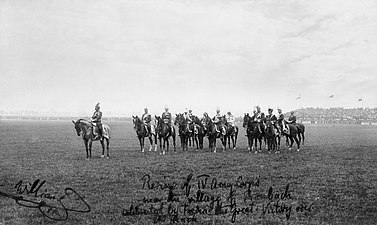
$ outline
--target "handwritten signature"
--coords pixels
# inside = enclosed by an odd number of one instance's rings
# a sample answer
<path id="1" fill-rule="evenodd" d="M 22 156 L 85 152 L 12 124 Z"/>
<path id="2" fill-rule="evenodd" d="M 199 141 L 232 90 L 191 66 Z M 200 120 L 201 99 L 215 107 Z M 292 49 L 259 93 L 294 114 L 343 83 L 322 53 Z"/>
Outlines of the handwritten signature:
<path id="1" fill-rule="evenodd" d="M 84 196 L 82 196 L 76 191 L 72 188 L 68 187 L 64 189 L 64 194 L 58 197 L 44 192 L 40 194 L 38 192 L 42 187 L 46 181 L 39 182 L 39 178 L 32 183 L 34 184 L 28 183 L 22 187 L 23 181 L 18 182 L 15 186 L 18 195 L 10 194 L 0 191 L 0 196 L 13 199 L 18 204 L 25 207 L 30 208 L 35 208 L 39 210 L 44 216 L 50 219 L 57 221 L 63 221 L 68 219 L 68 212 L 87 213 L 91 211 L 89 204 L 85 201 Z M 40 199 L 43 198 L 50 200 L 54 200 L 58 203 L 56 205 Z M 31 198 L 27 198 L 20 195 L 25 193 L 28 197 L 35 197 L 40 198 L 36 200 Z"/>

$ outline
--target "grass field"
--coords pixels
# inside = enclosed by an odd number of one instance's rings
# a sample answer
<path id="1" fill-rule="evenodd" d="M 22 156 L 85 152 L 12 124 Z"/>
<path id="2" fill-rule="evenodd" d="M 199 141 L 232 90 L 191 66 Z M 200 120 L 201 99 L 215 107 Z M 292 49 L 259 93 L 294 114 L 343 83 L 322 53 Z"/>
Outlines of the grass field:
<path id="1" fill-rule="evenodd" d="M 243 129 L 240 129 L 238 148 L 234 150 L 219 151 L 215 154 L 209 151 L 206 138 L 204 151 L 197 152 L 192 148 L 187 152 L 182 152 L 177 137 L 177 152 L 162 156 L 155 152 L 148 152 L 142 154 L 131 122 L 116 122 L 108 123 L 112 130 L 112 136 L 110 146 L 110 159 L 101 158 L 101 148 L 99 142 L 93 143 L 93 157 L 87 161 L 83 140 L 77 136 L 71 121 L 0 121 L 1 155 L 0 160 L 0 191 L 15 196 L 22 196 L 26 199 L 43 200 L 51 205 L 59 205 L 57 199 L 49 199 L 48 196 L 63 196 L 65 188 L 70 187 L 84 197 L 84 201 L 90 206 L 90 212 L 84 213 L 69 211 L 67 220 L 58 221 L 47 218 L 36 208 L 31 208 L 19 205 L 10 197 L 0 196 L 0 224 L 170 224 L 184 224 L 191 220 L 190 224 L 232 224 L 232 216 L 235 224 L 376 224 L 377 212 L 377 126 L 351 126 L 307 125 L 306 142 L 299 153 L 296 146 L 290 151 L 282 145 L 282 154 L 248 153 Z M 21 194 L 15 186 L 21 180 L 23 186 L 38 179 L 47 181 L 37 192 L 27 185 L 27 191 Z M 82 209 L 86 206 L 76 197 L 66 194 L 66 209 Z M 197 176 L 204 174 L 208 176 L 207 186 L 199 188 L 197 183 L 205 179 Z M 141 178 L 146 174 L 150 175 L 149 189 L 146 180 Z M 137 211 L 130 206 L 140 206 Z"/>

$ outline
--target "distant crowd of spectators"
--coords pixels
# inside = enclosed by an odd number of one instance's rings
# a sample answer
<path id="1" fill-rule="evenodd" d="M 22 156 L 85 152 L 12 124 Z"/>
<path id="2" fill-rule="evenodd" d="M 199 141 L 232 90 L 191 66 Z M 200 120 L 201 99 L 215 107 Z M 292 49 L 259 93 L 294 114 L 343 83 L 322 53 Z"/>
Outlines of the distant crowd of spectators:
<path id="1" fill-rule="evenodd" d="M 295 113 L 299 120 L 313 121 L 324 120 L 333 120 L 350 121 L 354 121 L 377 122 L 377 108 L 353 108 L 349 109 L 338 107 L 340 108 L 304 108 L 296 110 Z"/>

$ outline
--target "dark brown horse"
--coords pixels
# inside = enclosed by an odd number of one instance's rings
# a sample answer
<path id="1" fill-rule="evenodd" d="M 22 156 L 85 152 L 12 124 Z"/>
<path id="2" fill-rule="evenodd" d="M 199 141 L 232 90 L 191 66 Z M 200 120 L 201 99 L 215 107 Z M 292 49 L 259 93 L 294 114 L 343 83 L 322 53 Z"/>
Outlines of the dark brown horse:
<path id="1" fill-rule="evenodd" d="M 138 116 L 133 116 L 133 120 L 134 130 L 135 130 L 140 143 L 141 151 L 142 152 L 144 152 L 144 140 L 146 137 L 149 138 L 150 142 L 150 146 L 149 151 L 153 150 L 152 149 L 153 144 L 152 137 L 153 135 L 154 139 L 155 151 L 157 151 L 157 138 L 155 133 L 149 133 L 146 126 L 141 120 Z"/>
<path id="2" fill-rule="evenodd" d="M 181 114 L 176 114 L 176 119 L 175 117 L 174 125 L 178 126 L 178 131 L 181 142 L 181 146 L 183 151 L 187 151 L 188 149 L 188 145 L 189 133 L 188 124 L 186 120 L 183 115 L 183 114 L 179 113 Z"/>
<path id="3" fill-rule="evenodd" d="M 286 139 L 290 141 L 286 141 L 289 143 L 289 150 L 291 150 L 294 143 L 295 141 L 297 145 L 297 151 L 300 151 L 300 141 L 298 138 L 299 134 L 299 130 L 296 124 L 285 124 L 289 129 L 284 128 L 282 124 L 281 125 L 281 130 L 283 131 L 282 134 L 288 138 Z"/>
<path id="4" fill-rule="evenodd" d="M 215 153 L 216 153 L 216 139 L 219 138 L 220 138 L 221 141 L 223 146 L 223 150 L 225 150 L 225 137 L 220 131 L 220 133 L 216 131 L 215 123 L 213 122 L 211 118 L 208 117 L 202 120 L 202 122 L 204 127 L 207 132 L 209 144 L 209 148 Z"/>
<path id="5" fill-rule="evenodd" d="M 305 139 L 305 128 L 304 124 L 300 123 L 296 123 L 298 130 L 298 138 L 301 144 L 301 139 L 302 141 L 302 146 L 304 145 Z"/>
<path id="6" fill-rule="evenodd" d="M 84 142 L 85 146 L 88 160 L 91 156 L 92 146 L 92 142 L 95 141 L 100 141 L 102 148 L 102 159 L 104 156 L 105 148 L 104 144 L 104 140 L 106 140 L 107 155 L 106 158 L 109 158 L 109 148 L 110 132 L 110 128 L 107 124 L 102 124 L 103 129 L 102 136 L 95 137 L 94 132 L 94 127 L 92 123 L 88 121 L 83 119 L 80 119 L 76 121 L 76 122 L 72 120 L 73 123 L 78 136 L 82 135 Z"/>
<path id="7" fill-rule="evenodd" d="M 197 117 L 198 116 L 193 116 L 192 119 L 193 122 L 195 127 L 194 132 L 193 130 L 194 136 L 194 141 L 196 142 L 197 146 L 197 150 L 203 150 L 203 144 L 204 138 L 207 134 L 207 130 L 205 128 L 203 124 L 203 118 L 202 120 Z"/>
<path id="8" fill-rule="evenodd" d="M 263 138 L 264 140 L 264 136 L 260 129 L 264 129 L 265 128 L 261 125 L 263 124 L 257 124 L 248 113 L 245 113 L 243 121 L 243 127 L 246 128 L 246 134 L 248 138 L 248 149 L 250 152 L 254 150 L 254 140 L 255 142 L 255 153 L 257 153 L 257 143 L 259 140 L 259 151 L 261 151 L 262 141 Z"/>
<path id="9" fill-rule="evenodd" d="M 224 141 L 225 139 L 225 149 L 228 142 L 228 146 L 230 150 L 231 148 L 230 143 L 232 139 L 232 146 L 234 150 L 236 149 L 236 145 L 237 141 L 238 133 L 239 130 L 237 126 L 233 126 L 227 122 L 225 115 L 222 117 L 223 123 L 224 125 L 225 123 L 226 133 Z"/>
<path id="10" fill-rule="evenodd" d="M 271 153 L 271 151 L 275 150 L 275 153 L 280 153 L 280 135 L 278 134 L 276 129 L 274 125 L 271 121 L 266 121 L 265 135 L 267 143 L 268 152 Z"/>
<path id="11" fill-rule="evenodd" d="M 174 152 L 176 152 L 176 148 L 175 137 L 176 139 L 175 129 L 174 127 L 164 122 L 162 118 L 159 116 L 155 116 L 157 122 L 157 126 L 156 130 L 160 145 L 160 150 L 161 150 L 160 154 L 164 155 L 166 153 L 165 150 L 165 144 L 166 146 L 166 150 L 168 153 L 169 149 L 169 139 L 171 136 L 173 140 Z M 163 145 L 162 143 L 163 141 Z"/>

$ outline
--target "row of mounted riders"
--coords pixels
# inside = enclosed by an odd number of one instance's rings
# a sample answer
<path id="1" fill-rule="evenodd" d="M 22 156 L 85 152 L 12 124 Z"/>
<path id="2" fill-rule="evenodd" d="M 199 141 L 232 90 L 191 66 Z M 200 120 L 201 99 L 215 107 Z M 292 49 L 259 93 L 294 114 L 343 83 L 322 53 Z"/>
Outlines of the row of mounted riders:
<path id="1" fill-rule="evenodd" d="M 290 150 L 295 140 L 299 151 L 300 147 L 301 137 L 304 143 L 305 135 L 305 126 L 300 123 L 295 123 L 296 119 L 292 111 L 288 123 L 284 120 L 284 116 L 278 108 L 279 119 L 272 115 L 272 109 L 268 109 L 269 113 L 266 117 L 260 111 L 260 107 L 257 106 L 254 115 L 245 114 L 243 121 L 243 127 L 246 128 L 246 132 L 250 152 L 254 149 L 253 143 L 255 142 L 255 149 L 257 149 L 257 140 L 260 143 L 259 150 L 261 150 L 262 140 L 265 140 L 266 147 L 269 151 L 274 150 L 279 153 L 281 136 L 286 136 L 286 142 Z M 174 123 L 178 128 L 178 135 L 180 136 L 182 148 L 187 151 L 192 139 L 198 149 L 203 149 L 203 140 L 207 135 L 209 142 L 209 148 L 216 153 L 216 139 L 220 138 L 224 151 L 228 142 L 229 149 L 231 139 L 235 150 L 238 133 L 238 127 L 234 125 L 234 118 L 229 111 L 227 117 L 221 116 L 219 110 L 217 110 L 217 115 L 212 119 L 204 112 L 202 120 L 192 114 L 189 109 L 189 113 L 177 114 Z M 165 154 L 165 145 L 168 152 L 169 146 L 169 138 L 172 137 L 175 152 L 175 140 L 176 134 L 174 126 L 171 125 L 171 115 L 167 106 L 162 116 L 155 116 L 156 120 L 156 125 L 151 125 L 151 117 L 146 107 L 145 112 L 141 119 L 137 116 L 133 116 L 133 124 L 139 140 L 142 152 L 144 152 L 144 138 L 148 137 L 151 145 L 149 151 L 153 146 L 152 137 L 154 137 L 155 151 L 157 150 L 157 137 L 160 141 L 161 154 Z M 99 140 L 102 147 L 102 157 L 104 157 L 105 151 L 105 145 L 107 150 L 107 158 L 109 158 L 110 126 L 101 123 L 102 113 L 98 102 L 91 121 L 80 119 L 76 121 L 72 121 L 78 136 L 82 136 L 86 147 L 87 158 L 91 157 L 92 142 Z"/>
<path id="2" fill-rule="evenodd" d="M 203 149 L 203 141 L 204 137 L 208 137 L 210 149 L 216 152 L 216 138 L 220 139 L 225 151 L 227 144 L 231 149 L 230 141 L 232 141 L 232 146 L 235 150 L 238 133 L 238 127 L 232 123 L 228 122 L 225 115 L 212 119 L 207 115 L 200 119 L 192 114 L 189 120 L 185 114 L 176 114 L 174 125 L 178 126 L 178 135 L 180 136 L 182 151 L 187 151 L 191 143 L 196 144 L 196 149 Z M 277 154 L 280 150 L 280 141 L 282 136 L 286 136 L 286 143 L 290 150 L 295 141 L 299 152 L 301 139 L 304 141 L 305 137 L 305 126 L 300 123 L 294 123 L 290 124 L 283 120 L 271 120 L 263 116 L 258 118 L 254 115 L 245 114 L 243 121 L 243 126 L 246 130 L 246 135 L 248 138 L 248 150 L 253 151 L 255 142 L 255 149 L 257 149 L 257 143 L 259 140 L 259 152 L 262 148 L 262 139 L 265 143 L 266 149 L 270 152 L 274 150 Z M 169 138 L 172 137 L 174 149 L 175 152 L 175 139 L 176 135 L 175 128 L 170 121 L 159 116 L 155 116 L 156 124 L 147 123 L 137 116 L 133 116 L 133 124 L 139 140 L 142 152 L 144 152 L 144 138 L 149 138 L 151 146 L 149 150 L 151 150 L 153 144 L 152 137 L 154 138 L 155 148 L 155 152 L 157 149 L 157 139 L 159 139 L 161 153 L 165 155 L 165 146 L 167 151 L 169 150 Z"/>

